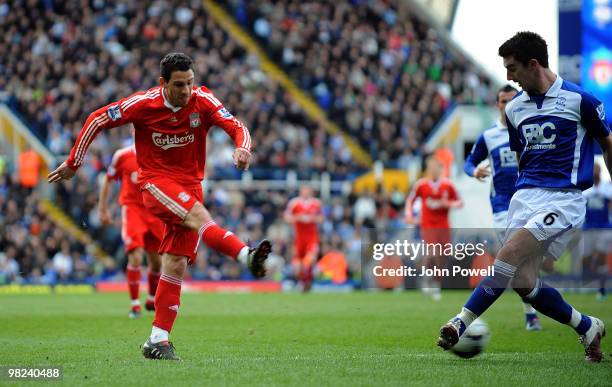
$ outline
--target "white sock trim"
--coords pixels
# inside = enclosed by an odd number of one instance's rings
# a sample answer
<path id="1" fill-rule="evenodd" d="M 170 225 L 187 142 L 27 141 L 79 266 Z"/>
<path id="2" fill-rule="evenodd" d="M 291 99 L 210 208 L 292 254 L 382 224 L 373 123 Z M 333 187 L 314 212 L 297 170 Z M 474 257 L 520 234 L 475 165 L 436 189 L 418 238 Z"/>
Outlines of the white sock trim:
<path id="1" fill-rule="evenodd" d="M 582 318 L 582 314 L 576 310 L 577 309 L 572 308 L 572 313 L 570 321 L 569 320 L 568 325 L 572 326 L 573 328 L 577 328 L 580 323 Z"/>
<path id="2" fill-rule="evenodd" d="M 237 257 L 237 260 L 241 263 L 245 265 L 249 264 L 248 263 L 248 258 L 249 248 L 248 246 L 244 246 L 240 251 Z"/>
<path id="3" fill-rule="evenodd" d="M 466 308 L 461 308 L 461 312 L 457 315 L 465 325 L 466 328 L 470 326 L 470 324 L 474 322 L 478 317 L 470 310 Z"/>
<path id="4" fill-rule="evenodd" d="M 457 317 L 462 320 L 466 327 L 467 328 L 472 322 L 478 318 L 478 316 L 468 309 L 464 307 L 463 307 L 461 311 L 456 317 Z"/>
<path id="5" fill-rule="evenodd" d="M 133 299 L 135 300 L 131 300 L 131 305 L 134 306 L 139 306 L 140 304 L 140 300 L 138 299 Z"/>
<path id="6" fill-rule="evenodd" d="M 153 326 L 152 329 L 151 336 L 150 334 L 150 339 L 152 343 L 157 343 L 163 341 L 168 341 L 169 337 L 169 332 L 160 328 Z"/>
<path id="7" fill-rule="evenodd" d="M 163 281 L 174 284 L 175 285 L 181 286 L 182 284 L 182 280 L 175 277 L 170 276 L 165 274 L 162 274 L 160 277 L 160 281 Z"/>
<path id="8" fill-rule="evenodd" d="M 513 278 L 515 273 L 517 269 L 516 267 L 506 262 L 496 259 L 495 259 L 493 264 L 494 268 L 494 272 L 505 276 L 511 278 Z"/>
<path id="9" fill-rule="evenodd" d="M 539 278 L 538 280 L 537 278 L 536 285 L 532 290 L 525 298 L 529 300 L 530 300 L 536 297 L 538 293 L 541 286 L 541 282 Z"/>
<path id="10" fill-rule="evenodd" d="M 537 312 L 533 307 L 531 304 L 527 303 L 523 303 L 524 310 L 525 314 L 536 314 Z"/>

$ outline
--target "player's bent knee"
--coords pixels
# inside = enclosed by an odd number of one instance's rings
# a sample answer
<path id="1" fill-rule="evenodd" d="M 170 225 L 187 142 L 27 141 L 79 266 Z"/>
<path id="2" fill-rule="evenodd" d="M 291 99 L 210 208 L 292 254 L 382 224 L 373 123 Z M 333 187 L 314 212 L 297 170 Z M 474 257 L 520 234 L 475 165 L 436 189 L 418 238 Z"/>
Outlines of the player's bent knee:
<path id="1" fill-rule="evenodd" d="M 194 230 L 198 230 L 201 226 L 213 219 L 205 207 L 197 201 L 188 213 L 183 222 L 183 225 Z"/>
<path id="2" fill-rule="evenodd" d="M 510 264 L 516 267 L 520 266 L 530 257 L 538 256 L 541 252 L 540 242 L 537 241 L 529 231 L 522 229 L 516 232 L 504 245 L 497 254 L 497 259 Z"/>
<path id="3" fill-rule="evenodd" d="M 144 252 L 142 248 L 136 248 L 128 253 L 128 263 L 133 266 L 138 266 L 142 265 L 144 256 Z"/>
<path id="4" fill-rule="evenodd" d="M 184 256 L 177 256 L 169 254 L 164 254 L 162 261 L 162 272 L 166 274 L 177 278 L 182 279 L 187 267 L 187 263 L 188 259 Z"/>

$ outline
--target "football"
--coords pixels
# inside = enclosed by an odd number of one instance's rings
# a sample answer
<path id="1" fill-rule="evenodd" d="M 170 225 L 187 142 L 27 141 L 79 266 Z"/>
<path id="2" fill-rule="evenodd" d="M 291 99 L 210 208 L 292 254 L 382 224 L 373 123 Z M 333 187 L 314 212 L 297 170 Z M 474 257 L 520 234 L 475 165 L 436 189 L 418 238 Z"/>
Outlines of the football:
<path id="1" fill-rule="evenodd" d="M 490 339 L 490 332 L 487 324 L 481 319 L 476 319 L 467 329 L 454 347 L 451 348 L 451 351 L 458 356 L 464 358 L 472 358 L 483 352 Z"/>

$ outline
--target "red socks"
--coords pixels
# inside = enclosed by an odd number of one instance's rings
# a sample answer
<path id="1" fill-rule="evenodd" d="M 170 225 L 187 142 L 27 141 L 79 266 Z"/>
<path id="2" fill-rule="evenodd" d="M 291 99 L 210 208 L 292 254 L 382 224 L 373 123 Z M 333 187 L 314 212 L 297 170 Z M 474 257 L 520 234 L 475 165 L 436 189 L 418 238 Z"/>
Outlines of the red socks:
<path id="1" fill-rule="evenodd" d="M 153 322 L 153 326 L 160 328 L 168 332 L 170 332 L 177 316 L 180 304 L 180 296 L 182 280 L 170 276 L 165 274 L 161 274 L 157 290 L 155 296 L 155 317 Z"/>
<path id="2" fill-rule="evenodd" d="M 126 275 L 129 291 L 131 301 L 139 300 L 139 285 L 141 277 L 141 272 L 139 267 L 132 266 L 128 264 L 126 271 Z"/>
<path id="3" fill-rule="evenodd" d="M 153 297 L 155 296 L 158 285 L 159 280 L 161 275 L 158 271 L 158 273 L 154 273 L 150 271 L 148 273 L 148 277 L 149 295 Z"/>
<path id="4" fill-rule="evenodd" d="M 220 227 L 212 220 L 200 227 L 199 234 L 206 245 L 212 249 L 228 256 L 236 259 L 239 253 L 246 245 L 236 236 L 230 231 L 228 231 Z"/>

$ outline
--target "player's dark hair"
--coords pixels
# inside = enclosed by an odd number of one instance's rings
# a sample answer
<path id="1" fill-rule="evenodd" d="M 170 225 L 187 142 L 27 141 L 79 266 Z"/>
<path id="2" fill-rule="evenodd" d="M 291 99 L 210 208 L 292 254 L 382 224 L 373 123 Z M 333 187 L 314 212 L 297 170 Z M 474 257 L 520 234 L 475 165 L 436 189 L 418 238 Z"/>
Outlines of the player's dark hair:
<path id="1" fill-rule="evenodd" d="M 498 51 L 498 55 L 504 58 L 513 57 L 525 66 L 532 59 L 536 59 L 542 67 L 547 68 L 549 67 L 548 60 L 547 43 L 541 36 L 533 32 L 524 31 L 516 33 L 513 37 L 509 39 L 500 46 Z"/>
<path id="2" fill-rule="evenodd" d="M 167 53 L 162 59 L 160 63 L 160 71 L 161 75 L 167 83 L 171 78 L 172 72 L 177 71 L 184 71 L 193 70 L 193 60 L 184 53 Z"/>
<path id="3" fill-rule="evenodd" d="M 499 102 L 499 94 L 503 92 L 505 93 L 508 92 L 518 92 L 518 90 L 512 86 L 508 84 L 506 84 L 498 90 L 496 97 L 496 102 Z"/>

